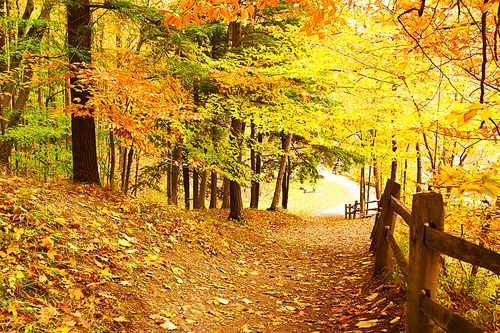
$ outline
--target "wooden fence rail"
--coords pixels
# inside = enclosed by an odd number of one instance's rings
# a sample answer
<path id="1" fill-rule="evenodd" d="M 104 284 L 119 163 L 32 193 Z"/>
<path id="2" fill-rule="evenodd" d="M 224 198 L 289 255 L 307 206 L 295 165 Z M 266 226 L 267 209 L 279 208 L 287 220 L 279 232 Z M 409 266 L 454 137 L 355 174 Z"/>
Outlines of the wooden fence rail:
<path id="1" fill-rule="evenodd" d="M 345 204 L 345 219 L 356 219 L 357 214 L 358 212 L 360 217 L 365 217 L 375 215 L 375 214 L 378 209 L 377 207 L 369 207 L 370 202 L 371 203 L 378 203 L 378 200 L 369 201 L 365 202 L 365 209 L 363 213 L 361 210 L 361 203 L 356 200 L 354 204 Z M 370 214 L 366 213 L 370 211 L 374 211 L 374 214 L 368 215 Z"/>
<path id="2" fill-rule="evenodd" d="M 444 232 L 444 207 L 441 194 L 435 193 L 418 193 L 413 195 L 412 210 L 408 209 L 399 199 L 400 195 L 400 185 L 389 179 L 379 204 L 379 210 L 372 233 L 372 243 L 370 249 L 375 251 L 375 275 L 387 266 L 390 248 L 408 285 L 406 333 L 432 333 L 435 323 L 447 332 L 479 333 L 481 330 L 455 313 L 436 302 L 436 292 L 439 263 L 439 257 L 441 253 L 490 270 L 496 274 L 500 274 L 500 254 Z M 410 226 L 409 243 L 409 261 L 405 258 L 393 236 L 397 214 Z"/>

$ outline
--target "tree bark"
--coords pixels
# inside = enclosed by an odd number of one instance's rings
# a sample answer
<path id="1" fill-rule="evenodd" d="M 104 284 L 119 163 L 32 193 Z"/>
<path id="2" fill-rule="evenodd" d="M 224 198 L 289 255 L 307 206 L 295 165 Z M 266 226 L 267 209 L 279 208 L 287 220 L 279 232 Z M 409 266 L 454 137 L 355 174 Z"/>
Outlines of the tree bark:
<path id="1" fill-rule="evenodd" d="M 416 188 L 416 193 L 421 192 L 422 176 L 422 169 L 421 156 L 419 143 L 417 141 L 416 145 L 417 157 L 417 165 Z"/>
<path id="2" fill-rule="evenodd" d="M 89 114 L 88 116 L 78 116 L 73 113 L 71 117 L 73 150 L 73 181 L 80 183 L 85 183 L 100 184 L 97 159 L 95 128 L 95 122 L 92 115 L 93 111 L 92 108 L 86 108 Z M 69 61 L 71 66 L 78 66 L 83 62 L 91 63 L 91 57 L 90 53 L 91 45 L 91 14 L 89 4 L 89 0 L 80 0 L 67 4 L 67 11 L 68 35 L 68 44 L 70 51 Z M 74 87 L 78 84 L 76 76 L 72 76 L 70 80 L 71 86 L 71 98 L 72 102 L 77 101 L 84 109 L 89 97 L 89 90 Z"/>
<path id="3" fill-rule="evenodd" d="M 170 204 L 174 205 L 178 205 L 178 192 L 180 169 L 182 153 L 182 148 L 178 146 L 174 148 L 173 156 L 174 162 L 175 160 L 175 165 L 172 165 L 172 170 L 171 183 L 172 181 L 171 190 L 171 196 L 169 200 Z"/>
<path id="4" fill-rule="evenodd" d="M 230 206 L 230 191 L 229 186 L 230 188 L 230 182 L 228 178 L 224 176 L 223 181 L 223 190 L 222 203 L 222 207 L 220 208 L 229 208 Z"/>
<path id="5" fill-rule="evenodd" d="M 129 150 L 127 164 L 126 164 L 125 183 L 123 193 L 127 194 L 129 186 L 130 175 L 131 171 L 131 165 L 132 165 L 134 150 L 132 145 Z"/>
<path id="6" fill-rule="evenodd" d="M 197 209 L 201 208 L 199 206 L 199 176 L 198 171 L 194 168 L 192 173 L 193 183 L 193 209 Z"/>
<path id="7" fill-rule="evenodd" d="M 240 221 L 244 220 L 243 207 L 242 197 L 241 190 L 241 186 L 239 182 L 235 180 L 230 180 L 229 193 L 230 191 L 230 210 L 229 219 L 234 220 Z M 235 172 L 239 173 L 238 168 L 242 161 L 241 141 L 241 137 L 243 134 L 244 128 L 244 124 L 240 119 L 233 118 L 231 124 L 231 135 L 233 143 L 232 143 L 236 148 L 236 152 L 234 158 L 235 168 Z M 238 177 L 241 175 L 237 174 L 232 176 Z"/>
<path id="8" fill-rule="evenodd" d="M 185 165 L 184 164 L 182 169 L 183 171 L 183 181 L 184 187 L 185 209 L 190 209 L 190 193 L 189 166 Z"/>
<path id="9" fill-rule="evenodd" d="M 281 158 L 279 172 L 278 170 L 278 175 L 276 183 L 275 190 L 271 206 L 268 210 L 272 211 L 276 210 L 278 205 L 281 193 L 281 189 L 287 161 L 288 153 L 291 144 L 293 133 L 286 134 L 282 133 L 282 141 L 283 139 L 282 145 L 284 148 L 284 153 Z"/>
<path id="10" fill-rule="evenodd" d="M 255 143 L 255 125 L 253 121 L 251 122 L 250 141 L 252 146 L 250 152 L 251 172 L 252 170 L 253 175 L 256 175 L 256 157 L 254 145 Z M 256 188 L 255 187 L 256 181 L 252 179 L 251 183 L 250 208 L 256 208 L 256 191 L 255 193 Z"/>
<path id="11" fill-rule="evenodd" d="M 283 210 L 288 208 L 289 188 L 290 181 L 291 167 L 291 163 L 289 157 L 288 159 L 287 166 L 285 170 L 284 178 L 282 186 L 282 193 L 283 191 L 282 200 L 282 206 Z"/>
<path id="12" fill-rule="evenodd" d="M 397 160 L 395 156 L 391 163 L 391 174 L 390 178 L 392 181 L 396 181 L 397 175 Z M 396 141 L 394 138 L 392 141 L 392 151 L 395 152 L 396 152 L 397 148 Z"/>
<path id="13" fill-rule="evenodd" d="M 231 179 L 229 188 L 230 196 L 230 210 L 229 219 L 240 221 L 244 220 L 242 199 L 240 183 Z M 241 137 L 244 131 L 244 123 L 239 119 L 233 118 L 231 122 L 231 129 L 232 143 L 236 152 L 234 158 L 236 172 L 238 172 L 238 167 L 242 160 L 241 143 Z M 241 21 L 231 23 L 232 36 L 232 47 L 240 47 L 242 42 Z M 234 175 L 238 177 L 240 175 Z"/>
<path id="14" fill-rule="evenodd" d="M 110 146 L 110 169 L 109 182 L 112 189 L 114 187 L 116 163 L 116 159 L 115 146 L 113 129 L 111 129 L 109 134 Z"/>
<path id="15" fill-rule="evenodd" d="M 206 170 L 204 171 L 203 171 L 199 188 L 198 207 L 200 209 L 206 209 L 205 202 L 206 194 L 208 179 L 208 171 Z"/>
<path id="16" fill-rule="evenodd" d="M 364 164 L 361 168 L 360 175 L 360 208 L 361 218 L 364 218 L 365 216 L 365 194 L 366 196 L 365 189 L 366 191 L 365 184 L 365 167 Z"/>
<path id="17" fill-rule="evenodd" d="M 210 192 L 211 190 L 210 197 L 210 204 L 209 209 L 216 209 L 217 207 L 217 180 L 217 172 L 215 171 L 211 171 L 211 181 Z"/>

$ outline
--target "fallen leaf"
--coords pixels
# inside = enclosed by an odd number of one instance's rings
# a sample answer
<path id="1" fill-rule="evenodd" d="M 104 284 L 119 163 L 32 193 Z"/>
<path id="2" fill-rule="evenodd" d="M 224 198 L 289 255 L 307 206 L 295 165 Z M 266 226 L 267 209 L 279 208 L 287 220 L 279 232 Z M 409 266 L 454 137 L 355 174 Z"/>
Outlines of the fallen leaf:
<path id="1" fill-rule="evenodd" d="M 133 284 L 128 281 L 121 281 L 120 284 L 124 286 L 133 286 L 131 285 Z"/>
<path id="2" fill-rule="evenodd" d="M 72 328 L 65 326 L 59 326 L 61 327 L 57 327 L 54 331 L 54 333 L 67 333 L 71 331 L 72 329 Z"/>
<path id="3" fill-rule="evenodd" d="M 40 312 L 39 318 L 40 322 L 46 325 L 49 323 L 50 319 L 54 318 L 57 314 L 57 309 L 53 307 L 49 306 L 41 309 Z"/>
<path id="4" fill-rule="evenodd" d="M 82 289 L 77 288 L 75 289 L 71 289 L 69 290 L 70 298 L 75 298 L 73 299 L 78 300 L 84 297 L 84 295 L 81 290 Z"/>
<path id="5" fill-rule="evenodd" d="M 128 322 L 128 321 L 124 316 L 121 316 L 113 318 L 114 321 L 117 322 Z"/>
<path id="6" fill-rule="evenodd" d="M 221 304 L 225 305 L 229 304 L 229 301 L 225 299 L 217 297 L 213 297 L 214 300 Z M 217 303 L 216 305 L 218 305 Z"/>
<path id="7" fill-rule="evenodd" d="M 379 294 L 378 293 L 374 293 L 364 299 L 368 300 L 366 301 L 371 301 L 375 299 Z"/>
<path id="8" fill-rule="evenodd" d="M 390 321 L 390 324 L 393 324 L 400 320 L 400 317 L 398 316 L 396 317 Z"/>
<path id="9" fill-rule="evenodd" d="M 130 242 L 124 239 L 119 239 L 118 242 L 118 244 L 124 247 L 130 247 L 133 245 Z"/>
<path id="10" fill-rule="evenodd" d="M 361 321 L 355 325 L 359 328 L 370 328 L 374 326 L 378 323 L 378 319 L 371 319 L 373 320 Z"/>
<path id="11" fill-rule="evenodd" d="M 168 330 L 173 330 L 177 329 L 177 326 L 173 323 L 168 320 L 166 321 L 162 324 L 160 324 L 160 328 L 161 327 Z"/>
<path id="12" fill-rule="evenodd" d="M 54 243 L 50 237 L 48 236 L 47 236 L 43 238 L 41 242 L 42 247 L 45 247 L 47 249 L 52 249 L 54 247 Z"/>

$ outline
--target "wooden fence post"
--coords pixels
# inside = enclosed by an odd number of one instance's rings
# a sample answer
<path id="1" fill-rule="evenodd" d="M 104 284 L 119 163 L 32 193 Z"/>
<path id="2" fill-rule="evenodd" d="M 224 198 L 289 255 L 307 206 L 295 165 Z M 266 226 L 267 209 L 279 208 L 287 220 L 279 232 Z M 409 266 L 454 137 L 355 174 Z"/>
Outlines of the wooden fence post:
<path id="1" fill-rule="evenodd" d="M 413 195 L 413 201 L 410 227 L 409 250 L 409 274 L 407 301 L 407 315 L 406 332 L 411 333 L 432 333 L 434 328 L 434 324 L 432 320 L 420 311 L 420 297 L 421 291 L 424 291 L 433 301 L 436 297 L 437 278 L 439 266 L 439 252 L 432 249 L 424 245 L 424 237 L 425 225 L 440 230 L 444 230 L 444 209 L 443 200 L 441 194 L 435 193 L 418 193 Z"/>
<path id="2" fill-rule="evenodd" d="M 385 236 L 386 226 L 390 226 L 390 230 L 394 230 L 395 223 L 397 215 L 391 207 L 390 204 L 390 200 L 391 196 L 400 199 L 400 185 L 397 183 L 389 179 L 386 184 L 384 192 L 379 203 L 381 210 L 380 216 L 378 216 L 376 225 L 375 226 L 374 235 L 371 248 L 375 248 L 375 263 L 374 274 L 379 273 L 387 265 L 389 254 L 389 244 Z"/>

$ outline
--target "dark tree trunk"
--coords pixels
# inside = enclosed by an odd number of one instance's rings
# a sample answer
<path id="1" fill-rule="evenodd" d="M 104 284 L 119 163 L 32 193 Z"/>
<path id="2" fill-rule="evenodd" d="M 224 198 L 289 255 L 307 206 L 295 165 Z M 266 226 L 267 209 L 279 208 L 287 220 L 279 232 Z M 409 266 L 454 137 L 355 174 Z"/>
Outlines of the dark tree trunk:
<path id="1" fill-rule="evenodd" d="M 256 181 L 254 185 L 255 186 L 254 193 L 254 208 L 258 208 L 259 204 L 260 192 L 260 181 Z M 262 161 L 260 152 L 259 151 L 256 155 L 256 169 L 255 171 L 256 175 L 260 177 L 261 171 Z M 258 133 L 257 138 L 258 142 L 261 143 L 263 142 L 263 133 Z"/>
<path id="2" fill-rule="evenodd" d="M 282 188 L 282 206 L 283 210 L 288 208 L 289 188 L 290 181 L 291 167 L 291 162 L 289 158 L 288 157 L 288 161 L 287 166 L 285 170 L 284 178 Z"/>
<path id="3" fill-rule="evenodd" d="M 126 170 L 127 152 L 127 148 L 125 147 L 120 147 L 120 163 L 121 181 L 121 185 L 120 189 L 123 193 L 125 186 Z"/>
<path id="4" fill-rule="evenodd" d="M 199 175 L 197 170 L 195 169 L 194 168 L 192 175 L 193 173 L 193 209 L 199 209 Z"/>
<path id="5" fill-rule="evenodd" d="M 244 220 L 242 199 L 241 192 L 241 186 L 237 181 L 231 180 L 230 183 L 230 210 L 229 219 L 240 221 Z M 236 154 L 234 157 L 235 167 L 236 171 L 242 160 L 241 143 L 241 137 L 244 131 L 244 124 L 240 119 L 233 118 L 231 122 L 231 128 L 232 144 L 236 149 Z M 232 47 L 240 47 L 242 43 L 241 22 L 231 22 L 232 37 Z M 234 175 L 238 177 L 240 175 Z"/>
<path id="6" fill-rule="evenodd" d="M 177 146 L 174 150 L 173 154 L 173 158 L 176 163 L 172 166 L 172 170 L 171 183 L 172 181 L 171 190 L 171 195 L 170 200 L 169 202 L 174 205 L 178 205 L 178 189 L 180 170 L 182 152 L 182 148 Z"/>
<path id="7" fill-rule="evenodd" d="M 134 150 L 132 145 L 129 150 L 127 164 L 126 164 L 125 183 L 123 193 L 127 194 L 129 186 L 130 175 L 131 171 L 131 165 L 132 165 Z"/>
<path id="8" fill-rule="evenodd" d="M 231 179 L 229 189 L 230 187 L 230 212 L 229 219 L 239 221 L 244 220 L 243 207 L 242 197 L 241 192 L 241 187 L 240 183 Z M 235 161 L 235 168 L 236 172 L 239 172 L 238 169 L 242 161 L 242 152 L 241 137 L 244 131 L 244 124 L 241 120 L 233 118 L 231 124 L 231 134 L 233 143 L 232 144 L 237 147 L 236 152 L 236 156 L 234 156 Z M 233 176 L 241 176 L 238 174 Z"/>
<path id="9" fill-rule="evenodd" d="M 421 192 L 422 176 L 422 165 L 421 160 L 420 147 L 418 142 L 416 143 L 417 159 L 417 165 L 416 188 L 416 192 Z"/>
<path id="10" fill-rule="evenodd" d="M 72 126 L 73 158 L 73 181 L 80 183 L 85 183 L 100 184 L 98 169 L 96 146 L 95 125 L 94 119 L 92 116 L 93 110 L 88 108 L 89 116 L 76 116 L 72 113 L 71 122 Z M 68 44 L 70 51 L 69 61 L 71 66 L 77 66 L 81 62 L 91 63 L 90 51 L 91 47 L 91 14 L 89 4 L 89 0 L 79 0 L 79 1 L 68 3 L 67 8 Z M 88 90 L 78 88 L 74 88 L 78 83 L 76 77 L 71 77 L 71 100 L 76 101 L 84 107 L 89 98 L 89 94 Z"/>
<path id="11" fill-rule="evenodd" d="M 251 149 L 250 154 L 250 158 L 251 168 L 253 175 L 256 175 L 256 155 L 254 146 L 255 144 L 255 125 L 253 121 L 251 123 L 250 141 L 252 146 Z M 256 198 L 255 187 L 256 181 L 252 179 L 251 184 L 250 206 L 250 208 L 257 208 L 256 205 Z"/>
<path id="12" fill-rule="evenodd" d="M 185 209 L 190 209 L 190 183 L 189 166 L 185 165 L 184 164 L 182 169 L 183 173 L 183 177 L 185 204 Z"/>
<path id="13" fill-rule="evenodd" d="M 220 208 L 229 208 L 230 206 L 230 182 L 228 178 L 224 176 L 223 181 L 223 188 L 222 203 L 222 207 Z"/>
<path id="14" fill-rule="evenodd" d="M 364 164 L 361 168 L 360 173 L 360 209 L 361 217 L 364 218 L 365 216 L 365 193 L 366 189 L 365 184 L 365 167 Z"/>
<path id="15" fill-rule="evenodd" d="M 391 174 L 390 179 L 395 182 L 396 182 L 397 174 L 397 160 L 395 156 L 391 164 Z M 392 141 L 392 151 L 395 152 L 396 152 L 397 148 L 396 140 L 394 138 Z"/>
<path id="16" fill-rule="evenodd" d="M 116 161 L 115 146 L 113 129 L 111 129 L 110 132 L 109 136 L 110 142 L 110 169 L 109 182 L 112 189 L 114 186 L 115 175 Z"/>
<path id="17" fill-rule="evenodd" d="M 210 197 L 210 204 L 209 208 L 212 209 L 216 209 L 217 207 L 217 180 L 217 172 L 215 171 L 211 171 L 211 177 L 210 192 L 211 190 Z"/>
<path id="18" fill-rule="evenodd" d="M 292 141 L 293 133 L 286 134 L 282 133 L 282 147 L 284 147 L 284 153 L 281 158 L 280 165 L 276 182 L 275 190 L 271 206 L 268 210 L 272 211 L 276 210 L 278 205 L 281 193 L 282 184 L 286 166 L 288 154 L 289 149 Z"/>
<path id="19" fill-rule="evenodd" d="M 201 209 L 206 209 L 205 202 L 206 194 L 208 179 L 208 172 L 209 171 L 205 170 L 202 175 L 200 184 L 199 189 L 198 204 L 198 208 Z"/>

